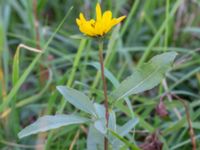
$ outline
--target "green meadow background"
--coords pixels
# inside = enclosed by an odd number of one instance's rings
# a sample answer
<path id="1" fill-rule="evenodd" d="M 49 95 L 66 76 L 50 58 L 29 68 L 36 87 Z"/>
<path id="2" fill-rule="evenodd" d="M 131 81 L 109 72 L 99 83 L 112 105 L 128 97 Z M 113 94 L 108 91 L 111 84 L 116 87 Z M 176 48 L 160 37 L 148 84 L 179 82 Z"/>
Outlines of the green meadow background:
<path id="1" fill-rule="evenodd" d="M 56 85 L 66 85 L 86 93 L 96 102 L 101 103 L 103 99 L 102 84 L 96 63 L 98 60 L 98 46 L 96 41 L 91 38 L 86 38 L 80 33 L 75 20 L 81 11 L 89 18 L 95 17 L 95 13 L 96 0 L 0 0 L 0 150 L 21 150 L 32 149 L 41 150 L 46 148 L 48 150 L 82 150 L 86 149 L 88 125 L 73 125 L 57 129 L 52 131 L 26 137 L 22 139 L 18 139 L 17 135 L 23 128 L 32 123 L 39 117 L 50 114 L 61 113 L 68 114 L 77 112 L 78 110 L 68 103 L 63 108 L 61 95 L 56 89 Z M 117 26 L 106 36 L 104 50 L 106 55 L 104 63 L 106 68 L 111 72 L 116 80 L 120 82 L 128 76 L 132 74 L 138 65 L 148 61 L 153 56 L 165 52 L 172 51 L 178 53 L 172 69 L 166 75 L 166 77 L 157 87 L 138 95 L 134 95 L 130 97 L 132 107 L 134 112 L 140 121 L 131 132 L 131 137 L 125 137 L 131 141 L 135 141 L 137 145 L 144 143 L 146 137 L 152 133 L 160 131 L 159 141 L 163 143 L 163 150 L 188 150 L 192 149 L 185 109 L 183 104 L 175 98 L 169 96 L 165 98 L 164 103 L 168 111 L 168 119 L 161 118 L 156 114 L 155 109 L 160 100 L 160 97 L 163 93 L 168 92 L 178 95 L 187 102 L 193 129 L 195 133 L 197 147 L 199 147 L 200 129 L 200 16 L 200 0 L 101 0 L 101 6 L 104 11 L 108 9 L 112 11 L 115 18 L 125 14 L 127 17 L 121 24 Z M 117 124 L 124 124 L 131 117 L 128 107 L 125 103 L 121 103 L 117 108 Z M 108 79 L 108 93 L 114 89 L 112 78 Z M 45 53 L 39 53 L 24 46 L 40 49 Z"/>

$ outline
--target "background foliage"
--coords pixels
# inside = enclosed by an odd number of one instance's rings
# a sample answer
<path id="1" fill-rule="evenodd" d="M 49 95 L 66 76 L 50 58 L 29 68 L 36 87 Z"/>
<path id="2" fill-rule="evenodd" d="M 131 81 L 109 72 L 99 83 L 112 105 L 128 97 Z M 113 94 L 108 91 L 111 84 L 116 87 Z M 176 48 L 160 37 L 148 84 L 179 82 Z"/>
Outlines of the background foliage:
<path id="1" fill-rule="evenodd" d="M 43 149 L 45 139 L 47 139 L 46 146 L 47 149 L 86 149 L 88 125 L 73 125 L 57 129 L 50 133 L 43 133 L 18 140 L 17 133 L 24 127 L 32 123 L 40 116 L 54 114 L 59 111 L 68 114 L 75 113 L 79 111 L 68 103 L 64 107 L 61 94 L 56 90 L 56 85 L 67 85 L 83 92 L 90 96 L 90 99 L 94 100 L 99 103 L 103 100 L 102 93 L 102 85 L 99 74 L 97 74 L 98 66 L 96 63 L 98 59 L 97 43 L 89 39 L 82 39 L 75 22 L 75 18 L 78 17 L 80 10 L 89 16 L 87 17 L 92 17 L 96 3 L 96 1 L 88 0 L 83 1 L 77 0 L 60 0 L 56 1 L 38 0 L 37 11 L 37 17 L 35 20 L 35 15 L 33 1 L 29 0 L 0 0 L 0 7 L 0 98 L 0 149 Z M 102 10 L 111 9 L 115 17 L 126 14 L 128 18 L 119 26 L 114 29 L 107 38 L 105 44 L 109 45 L 104 49 L 107 53 L 105 60 L 107 70 L 116 78 L 114 79 L 108 74 L 109 94 L 114 88 L 114 86 L 133 73 L 137 66 L 148 60 L 153 56 L 160 53 L 169 51 L 178 52 L 178 55 L 172 70 L 166 74 L 166 78 L 157 87 L 139 95 L 129 96 L 135 114 L 140 120 L 135 129 L 131 131 L 131 135 L 127 137 L 129 141 L 140 144 L 144 143 L 146 136 L 160 129 L 161 135 L 159 138 L 164 144 L 164 149 L 181 149 L 186 150 L 191 149 L 191 145 L 185 110 L 182 104 L 171 96 L 166 97 L 164 102 L 169 112 L 169 116 L 168 120 L 160 118 L 154 111 L 159 101 L 161 95 L 166 92 L 177 94 L 188 102 L 191 119 L 197 142 L 198 143 L 200 136 L 200 124 L 199 120 L 200 116 L 200 97 L 199 93 L 200 85 L 199 26 L 199 12 L 200 2 L 196 0 L 191 1 L 187 0 L 117 0 L 102 1 Z M 122 125 L 127 122 L 133 114 L 125 103 L 119 101 L 116 108 L 118 125 Z M 43 55 L 22 48 L 18 51 L 17 48 L 20 43 L 33 47 L 39 47 L 46 50 Z M 39 24 L 39 44 L 38 39 L 36 24 L 37 20 Z"/>

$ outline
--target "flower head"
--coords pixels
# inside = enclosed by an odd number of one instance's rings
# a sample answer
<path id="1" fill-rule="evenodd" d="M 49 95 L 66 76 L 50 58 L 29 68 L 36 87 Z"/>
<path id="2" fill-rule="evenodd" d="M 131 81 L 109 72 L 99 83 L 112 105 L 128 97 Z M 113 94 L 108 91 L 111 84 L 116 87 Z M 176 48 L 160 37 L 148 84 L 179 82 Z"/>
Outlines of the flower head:
<path id="1" fill-rule="evenodd" d="M 83 33 L 89 36 L 95 37 L 98 36 L 103 36 L 108 32 L 112 29 L 111 28 L 121 22 L 127 16 L 122 16 L 118 18 L 112 18 L 112 12 L 108 10 L 103 13 L 103 16 L 102 13 L 101 8 L 99 3 L 97 3 L 96 8 L 96 20 L 92 19 L 90 20 L 86 20 L 83 14 L 84 13 L 80 13 L 79 18 L 76 19 L 76 22 L 79 27 L 79 30 Z"/>

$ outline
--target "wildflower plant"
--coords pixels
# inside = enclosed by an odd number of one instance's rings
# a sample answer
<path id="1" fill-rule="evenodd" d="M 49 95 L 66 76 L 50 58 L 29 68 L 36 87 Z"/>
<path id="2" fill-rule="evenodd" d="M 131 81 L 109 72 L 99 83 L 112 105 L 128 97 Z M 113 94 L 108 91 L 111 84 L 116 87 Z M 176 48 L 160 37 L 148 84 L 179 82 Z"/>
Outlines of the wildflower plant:
<path id="1" fill-rule="evenodd" d="M 106 11 L 102 14 L 101 8 L 99 2 L 96 6 L 96 19 L 87 20 L 81 12 L 78 18 L 75 20 L 81 32 L 86 35 L 92 37 L 97 38 L 99 43 L 99 61 L 98 65 L 101 72 L 101 76 L 103 85 L 103 92 L 104 105 L 103 105 L 91 100 L 89 96 L 85 95 L 84 93 L 66 86 L 57 86 L 57 90 L 61 93 L 65 100 L 71 104 L 82 112 L 87 115 L 83 116 L 79 113 L 68 115 L 62 114 L 50 115 L 41 117 L 37 121 L 25 128 L 18 134 L 19 138 L 22 138 L 36 133 L 58 128 L 64 126 L 75 124 L 88 124 L 88 131 L 87 150 L 105 150 L 112 149 L 117 150 L 122 148 L 126 149 L 130 148 L 131 149 L 138 150 L 140 149 L 137 143 L 132 143 L 127 140 L 123 137 L 129 135 L 129 133 L 140 121 L 132 109 L 131 103 L 129 97 L 131 95 L 140 93 L 145 91 L 151 89 L 159 84 L 165 76 L 166 72 L 170 70 L 172 66 L 174 60 L 177 54 L 174 52 L 167 52 L 153 57 L 146 63 L 144 63 L 135 69 L 134 73 L 125 79 L 120 83 L 119 82 L 113 91 L 108 92 L 105 74 L 105 69 L 103 58 L 103 52 L 106 53 L 103 48 L 104 42 L 103 43 L 104 37 L 113 27 L 121 22 L 125 19 L 125 16 L 117 18 L 112 18 L 112 13 L 110 10 Z M 116 122 L 117 122 L 116 113 L 116 109 L 117 101 L 121 103 L 124 101 L 128 106 L 130 114 L 130 119 L 123 125 L 119 126 Z"/>

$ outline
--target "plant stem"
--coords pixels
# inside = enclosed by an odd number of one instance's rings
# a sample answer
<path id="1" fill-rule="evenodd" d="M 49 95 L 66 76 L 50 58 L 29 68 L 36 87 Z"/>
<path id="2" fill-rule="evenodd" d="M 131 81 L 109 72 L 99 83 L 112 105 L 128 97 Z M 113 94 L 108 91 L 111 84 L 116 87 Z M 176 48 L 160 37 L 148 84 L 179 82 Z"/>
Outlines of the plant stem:
<path id="1" fill-rule="evenodd" d="M 104 100 L 104 104 L 106 112 L 105 113 L 106 123 L 106 127 L 108 127 L 109 113 L 108 103 L 107 88 L 106 80 L 104 74 L 104 70 L 103 55 L 103 40 L 100 40 L 99 43 L 99 60 L 101 67 L 101 73 L 103 84 L 104 98 L 105 98 Z M 108 140 L 105 136 L 104 141 L 104 150 L 108 150 Z"/>

